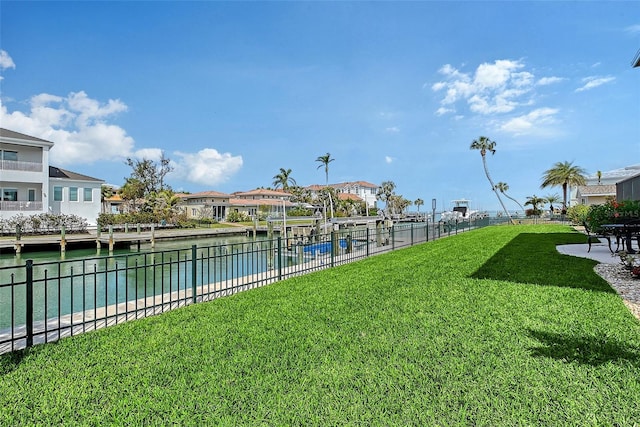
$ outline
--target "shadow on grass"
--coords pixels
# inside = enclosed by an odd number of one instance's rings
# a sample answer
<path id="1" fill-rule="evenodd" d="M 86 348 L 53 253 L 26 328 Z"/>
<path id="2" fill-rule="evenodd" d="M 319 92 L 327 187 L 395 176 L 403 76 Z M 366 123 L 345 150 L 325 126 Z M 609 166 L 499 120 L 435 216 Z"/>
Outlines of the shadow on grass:
<path id="1" fill-rule="evenodd" d="M 534 357 L 545 357 L 568 362 L 574 362 L 596 366 L 611 362 L 625 361 L 630 363 L 636 368 L 640 368 L 640 348 L 620 342 L 610 338 L 588 337 L 578 337 L 565 334 L 529 330 L 528 332 L 531 337 L 539 341 L 542 345 L 531 349 Z"/>
<path id="2" fill-rule="evenodd" d="M 569 287 L 615 293 L 608 283 L 593 271 L 596 261 L 561 254 L 556 250 L 556 245 L 586 243 L 586 236 L 579 233 L 522 233 L 513 239 L 479 268 L 471 277 L 478 279 L 488 279 L 549 286 Z"/>
<path id="3" fill-rule="evenodd" d="M 0 356 L 0 376 L 7 374 L 11 372 L 17 368 L 25 357 L 28 354 L 29 350 L 26 349 L 22 350 L 17 350 L 13 352 L 1 355 Z"/>

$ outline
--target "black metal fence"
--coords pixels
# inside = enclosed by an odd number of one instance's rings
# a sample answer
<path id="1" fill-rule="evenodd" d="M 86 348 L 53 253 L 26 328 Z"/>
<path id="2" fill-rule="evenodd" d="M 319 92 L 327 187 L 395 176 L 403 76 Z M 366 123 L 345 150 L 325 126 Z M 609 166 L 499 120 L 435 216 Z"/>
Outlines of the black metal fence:
<path id="1" fill-rule="evenodd" d="M 344 229 L 302 240 L 297 238 L 265 240 L 201 247 L 194 245 L 185 249 L 37 263 L 27 259 L 26 265 L 0 268 L 0 354 L 136 319 L 150 316 L 190 304 L 206 301 L 264 285 L 290 277 L 328 268 L 459 232 L 492 224 L 494 221 L 485 218 L 467 222 L 443 224 L 410 223 L 361 229 Z"/>

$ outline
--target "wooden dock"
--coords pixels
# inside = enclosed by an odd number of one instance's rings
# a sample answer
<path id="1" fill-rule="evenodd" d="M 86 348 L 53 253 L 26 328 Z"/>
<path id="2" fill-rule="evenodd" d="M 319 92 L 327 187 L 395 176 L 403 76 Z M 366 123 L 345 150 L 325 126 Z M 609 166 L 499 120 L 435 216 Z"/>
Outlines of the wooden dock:
<path id="1" fill-rule="evenodd" d="M 103 232 L 98 236 L 95 230 L 81 234 L 71 234 L 67 233 L 63 239 L 61 235 L 24 236 L 18 240 L 14 237 L 0 237 L 0 253 L 20 253 L 38 251 L 63 251 L 84 248 L 95 248 L 110 249 L 126 247 L 139 244 L 152 244 L 158 241 L 165 240 L 220 237 L 224 236 L 245 235 L 252 233 L 252 228 L 243 226 L 238 227 L 183 229 L 158 229 L 153 231 L 136 231 L 107 233 Z"/>

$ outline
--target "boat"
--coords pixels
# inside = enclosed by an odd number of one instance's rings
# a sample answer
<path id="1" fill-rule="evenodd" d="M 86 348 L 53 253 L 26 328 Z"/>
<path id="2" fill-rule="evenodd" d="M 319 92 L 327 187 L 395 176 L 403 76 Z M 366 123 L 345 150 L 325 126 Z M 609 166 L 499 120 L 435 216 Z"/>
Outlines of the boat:
<path id="1" fill-rule="evenodd" d="M 464 199 L 456 199 L 451 202 L 453 206 L 452 210 L 448 211 L 441 212 L 441 221 L 447 222 L 456 221 L 468 221 L 475 218 L 479 216 L 479 211 L 470 209 L 470 200 Z"/>

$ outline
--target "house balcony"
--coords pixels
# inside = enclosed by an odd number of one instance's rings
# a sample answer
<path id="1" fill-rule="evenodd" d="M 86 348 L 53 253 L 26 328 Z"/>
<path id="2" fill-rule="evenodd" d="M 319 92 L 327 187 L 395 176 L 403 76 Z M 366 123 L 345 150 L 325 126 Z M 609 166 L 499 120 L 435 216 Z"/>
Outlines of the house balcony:
<path id="1" fill-rule="evenodd" d="M 24 171 L 29 172 L 43 172 L 43 164 L 38 162 L 19 161 L 9 160 L 0 160 L 0 170 Z"/>
<path id="2" fill-rule="evenodd" d="M 43 204 L 41 201 L 0 201 L 0 211 L 23 212 L 42 212 Z"/>

